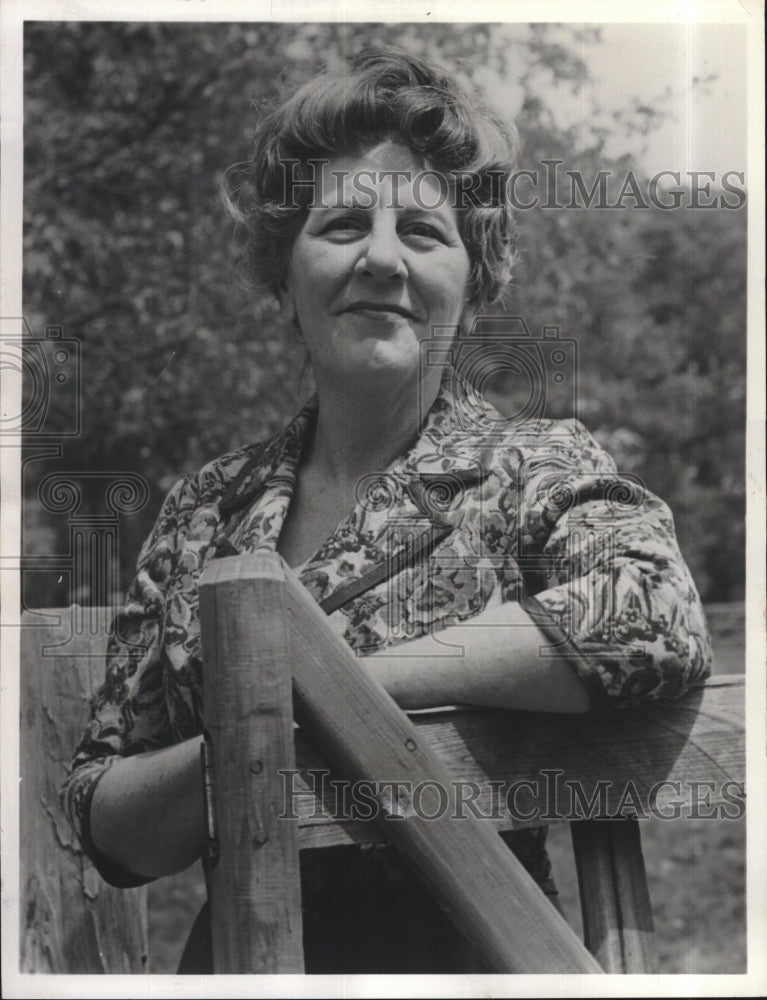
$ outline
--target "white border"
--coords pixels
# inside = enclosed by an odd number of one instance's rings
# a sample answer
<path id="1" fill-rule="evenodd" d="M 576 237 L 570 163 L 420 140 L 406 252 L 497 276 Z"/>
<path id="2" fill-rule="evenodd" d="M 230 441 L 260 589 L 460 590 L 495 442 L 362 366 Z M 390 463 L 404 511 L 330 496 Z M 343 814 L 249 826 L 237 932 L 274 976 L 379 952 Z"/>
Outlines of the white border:
<path id="1" fill-rule="evenodd" d="M 0 256 L 0 316 L 21 316 L 22 92 L 22 20 L 213 21 L 544 21 L 744 24 L 748 30 L 749 93 L 748 182 L 749 243 L 748 302 L 749 349 L 747 439 L 748 464 L 747 629 L 748 787 L 751 792 L 747 811 L 748 915 L 748 973 L 744 975 L 557 977 L 510 976 L 226 977 L 129 976 L 93 977 L 26 975 L 18 974 L 18 873 L 13 860 L 18 857 L 18 628 L 2 629 L 2 673 L 0 711 L 3 758 L 2 832 L 3 882 L 2 916 L 3 994 L 10 997 L 259 996 L 471 996 L 758 996 L 767 993 L 767 861 L 765 853 L 767 766 L 765 760 L 765 415 L 763 394 L 765 365 L 764 232 L 764 9 L 753 0 L 701 0 L 676 4 L 662 0 L 590 0 L 472 2 L 468 19 L 466 0 L 381 0 L 377 2 L 284 2 L 280 5 L 257 0 L 5 0 L 0 8 L 2 55 L 0 62 L 1 161 L 0 220 L 3 252 Z M 19 467 L 3 446 L 0 540 L 5 555 L 19 553 Z M 16 572 L 0 571 L 0 595 L 5 623 L 13 623 L 19 603 L 19 584 Z M 9 411 L 18 413 L 19 383 L 4 371 L 0 397 Z"/>

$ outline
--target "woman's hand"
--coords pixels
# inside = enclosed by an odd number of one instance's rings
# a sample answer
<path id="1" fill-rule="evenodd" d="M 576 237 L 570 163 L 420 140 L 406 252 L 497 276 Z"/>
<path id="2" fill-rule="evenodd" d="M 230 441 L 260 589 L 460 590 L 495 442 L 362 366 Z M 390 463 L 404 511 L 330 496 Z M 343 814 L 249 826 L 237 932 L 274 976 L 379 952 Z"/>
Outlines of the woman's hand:
<path id="1" fill-rule="evenodd" d="M 546 712 L 587 712 L 591 706 L 590 697 L 570 663 L 549 651 L 551 643 L 518 603 L 506 603 L 486 610 L 471 620 L 363 658 L 363 663 L 401 707 L 409 710 L 457 704 Z"/>

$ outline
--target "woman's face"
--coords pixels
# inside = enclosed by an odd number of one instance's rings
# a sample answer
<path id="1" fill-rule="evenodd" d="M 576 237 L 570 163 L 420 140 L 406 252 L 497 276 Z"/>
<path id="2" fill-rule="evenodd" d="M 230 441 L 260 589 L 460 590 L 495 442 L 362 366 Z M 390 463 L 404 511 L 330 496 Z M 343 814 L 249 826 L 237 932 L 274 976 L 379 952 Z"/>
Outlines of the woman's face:
<path id="1" fill-rule="evenodd" d="M 446 185 L 405 147 L 386 141 L 362 155 L 338 157 L 327 164 L 317 185 L 318 197 L 293 245 L 283 304 L 293 309 L 308 349 L 319 391 L 366 386 L 407 385 L 421 377 L 438 385 L 442 369 L 433 367 L 419 373 L 420 343 L 440 327 L 457 328 L 465 312 L 470 263 L 458 226 Z"/>

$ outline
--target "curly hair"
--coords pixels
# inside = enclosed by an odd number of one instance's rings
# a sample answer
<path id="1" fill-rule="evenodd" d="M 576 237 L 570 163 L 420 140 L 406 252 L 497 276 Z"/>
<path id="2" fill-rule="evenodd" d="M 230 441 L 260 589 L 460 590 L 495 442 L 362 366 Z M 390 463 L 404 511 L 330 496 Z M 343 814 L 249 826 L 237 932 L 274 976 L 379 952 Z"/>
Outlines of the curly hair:
<path id="1" fill-rule="evenodd" d="M 222 191 L 231 216 L 245 228 L 245 274 L 251 281 L 278 294 L 285 281 L 293 243 L 306 218 L 316 163 L 344 155 L 359 155 L 385 140 L 399 142 L 445 177 L 451 190 L 461 195 L 457 210 L 459 229 L 471 263 L 468 303 L 478 309 L 496 300 L 509 282 L 515 257 L 515 225 L 507 183 L 516 163 L 517 137 L 515 126 L 505 123 L 478 100 L 472 97 L 453 75 L 426 60 L 391 46 L 367 48 L 351 61 L 348 72 L 325 73 L 312 79 L 261 118 L 256 130 L 252 161 L 227 170 Z"/>

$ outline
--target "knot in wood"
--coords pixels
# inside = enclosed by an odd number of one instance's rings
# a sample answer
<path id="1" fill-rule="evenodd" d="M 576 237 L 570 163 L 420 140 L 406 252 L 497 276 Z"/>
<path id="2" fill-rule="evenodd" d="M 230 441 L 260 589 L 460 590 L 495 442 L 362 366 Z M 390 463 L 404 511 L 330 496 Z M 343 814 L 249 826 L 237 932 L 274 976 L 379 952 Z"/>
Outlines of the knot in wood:
<path id="1" fill-rule="evenodd" d="M 265 845 L 269 838 L 268 832 L 262 827 L 257 828 L 253 837 L 253 847 L 257 849 Z"/>

